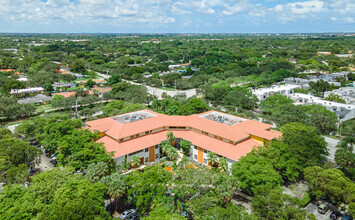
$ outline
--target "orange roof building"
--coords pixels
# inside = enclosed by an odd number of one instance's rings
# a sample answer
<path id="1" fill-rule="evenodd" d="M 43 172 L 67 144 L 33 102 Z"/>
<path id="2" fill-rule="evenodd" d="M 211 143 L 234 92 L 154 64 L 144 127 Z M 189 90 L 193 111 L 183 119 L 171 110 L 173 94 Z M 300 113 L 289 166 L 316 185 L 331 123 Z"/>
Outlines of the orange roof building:
<path id="1" fill-rule="evenodd" d="M 172 131 L 178 143 L 183 139 L 187 140 L 192 143 L 190 155 L 194 161 L 207 165 L 207 156 L 208 152 L 215 152 L 219 158 L 224 157 L 230 165 L 237 161 L 251 151 L 253 147 L 260 146 L 269 141 L 281 136 L 280 132 L 271 130 L 271 125 L 215 111 L 210 111 L 195 115 L 187 116 L 170 116 L 147 110 L 138 111 L 92 121 L 86 122 L 87 128 L 92 131 L 97 130 L 101 137 L 98 142 L 103 143 L 108 152 L 114 152 L 114 158 L 118 165 L 126 159 L 129 161 L 136 155 L 140 157 L 142 163 L 154 162 L 160 158 L 159 144 L 163 141 L 167 139 L 166 134 Z"/>

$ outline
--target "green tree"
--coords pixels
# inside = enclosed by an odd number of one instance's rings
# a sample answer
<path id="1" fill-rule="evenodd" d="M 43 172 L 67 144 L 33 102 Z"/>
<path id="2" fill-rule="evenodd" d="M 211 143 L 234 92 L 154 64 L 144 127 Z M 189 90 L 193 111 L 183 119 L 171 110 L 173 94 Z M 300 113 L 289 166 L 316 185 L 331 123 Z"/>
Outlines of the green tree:
<path id="1" fill-rule="evenodd" d="M 159 165 L 154 165 L 150 168 L 146 168 L 141 172 L 131 172 L 126 178 L 126 182 L 129 187 L 127 192 L 128 194 L 129 201 L 133 201 L 136 206 L 138 210 L 142 215 L 147 212 L 150 208 L 156 205 L 166 197 L 167 184 L 171 177 L 171 173 L 167 172 Z"/>
<path id="2" fill-rule="evenodd" d="M 110 217 L 104 206 L 103 202 L 105 190 L 105 186 L 100 183 L 91 184 L 88 180 L 84 179 L 81 175 L 74 175 L 72 169 L 65 168 L 63 169 L 56 168 L 50 171 L 47 171 L 31 177 L 31 184 L 27 187 L 22 187 L 18 185 L 10 185 L 4 188 L 4 193 L 0 193 L 0 218 L 3 219 L 109 219 Z"/>
<path id="3" fill-rule="evenodd" d="M 107 81 L 108 84 L 112 86 L 113 85 L 117 83 L 121 82 L 121 76 L 118 74 L 112 74 Z"/>
<path id="4" fill-rule="evenodd" d="M 344 173 L 339 170 L 335 169 L 324 169 L 320 167 L 316 166 L 314 167 L 307 167 L 304 172 L 305 179 L 308 183 L 310 190 L 311 195 L 317 197 L 324 195 L 330 198 L 334 201 L 347 204 L 355 202 L 354 193 L 355 195 L 355 185 L 349 178 L 345 177 Z"/>
<path id="5" fill-rule="evenodd" d="M 112 160 L 113 154 L 112 152 L 106 152 L 106 148 L 104 147 L 102 143 L 97 143 L 96 140 L 98 140 L 100 136 L 97 134 L 90 132 L 88 129 L 84 130 L 80 130 L 75 129 L 71 133 L 61 137 L 59 144 L 59 149 L 55 152 L 57 152 L 57 160 L 60 165 L 73 167 L 74 168 L 83 170 L 87 168 L 89 164 L 93 163 L 104 162 L 109 168 L 111 170 L 115 169 L 115 163 L 113 159 Z"/>
<path id="6" fill-rule="evenodd" d="M 54 89 L 51 83 L 46 83 L 44 86 L 44 87 L 46 94 L 51 94 L 54 90 Z"/>
<path id="7" fill-rule="evenodd" d="M 134 156 L 133 156 L 130 162 L 131 167 L 138 167 L 141 163 L 141 162 L 140 158 L 136 155 Z"/>
<path id="8" fill-rule="evenodd" d="M 178 154 L 177 149 L 173 147 L 169 147 L 167 150 L 167 153 L 166 154 L 169 160 L 176 160 L 178 158 Z"/>
<path id="9" fill-rule="evenodd" d="M 213 152 L 209 152 L 207 156 L 207 160 L 210 166 L 214 167 L 216 166 L 218 162 L 218 158 L 216 154 Z"/>
<path id="10" fill-rule="evenodd" d="M 272 187 L 272 188 L 280 186 L 283 182 L 281 177 L 278 172 L 274 170 L 272 163 L 266 158 L 261 156 L 257 156 L 252 153 L 250 153 L 243 157 L 237 162 L 232 165 L 232 172 L 235 177 L 240 181 L 240 185 L 242 189 L 244 189 L 249 193 L 254 194 L 258 192 L 258 188 L 265 186 Z"/>
<path id="11" fill-rule="evenodd" d="M 228 172 L 229 168 L 229 166 L 227 160 L 224 158 L 220 158 L 219 161 L 219 165 L 218 165 L 220 169 L 224 172 Z"/>
<path id="12" fill-rule="evenodd" d="M 190 154 L 191 148 L 191 142 L 188 141 L 183 139 L 182 141 L 181 139 L 180 146 L 184 154 L 188 156 Z"/>
<path id="13" fill-rule="evenodd" d="M 252 200 L 251 204 L 253 213 L 260 219 L 302 219 L 307 219 L 307 215 L 306 211 L 301 209 L 299 199 L 295 197 L 292 198 L 291 195 L 283 194 L 280 189 L 272 189 L 269 191 L 265 190 L 263 194 L 256 195 Z"/>
<path id="14" fill-rule="evenodd" d="M 91 79 L 87 80 L 87 81 L 84 85 L 85 87 L 91 89 L 96 83 Z"/>
<path id="15" fill-rule="evenodd" d="M 70 70 L 77 73 L 85 74 L 87 70 L 86 71 L 85 65 L 83 60 L 77 60 L 71 65 Z"/>
<path id="16" fill-rule="evenodd" d="M 174 136 L 173 132 L 169 131 L 168 133 L 167 131 L 166 137 L 167 137 L 169 142 L 171 146 L 175 146 L 176 137 Z"/>
<path id="17" fill-rule="evenodd" d="M 304 168 L 309 166 L 320 165 L 325 161 L 325 156 L 328 156 L 327 144 L 324 139 L 324 138 L 318 135 L 314 127 L 306 126 L 300 123 L 289 123 L 280 128 L 283 133 L 282 141 L 287 144 L 291 146 L 290 150 L 290 154 L 292 154 L 300 163 Z"/>
<path id="18" fill-rule="evenodd" d="M 96 163 L 93 163 L 88 165 L 87 170 L 85 174 L 85 178 L 89 180 L 90 182 L 94 183 L 100 181 L 104 176 L 108 175 L 109 171 L 109 169 L 108 165 L 104 162 L 100 162 Z"/>
<path id="19" fill-rule="evenodd" d="M 106 192 L 110 197 L 114 199 L 116 205 L 116 209 L 117 209 L 118 201 L 119 198 L 126 194 L 127 184 L 126 186 L 125 178 L 124 176 L 117 173 L 116 173 L 111 174 L 111 175 L 103 177 L 100 182 L 106 186 Z"/>
<path id="20" fill-rule="evenodd" d="M 336 130 L 337 117 L 335 113 L 328 110 L 323 106 L 317 105 L 312 105 L 308 106 L 304 106 L 305 110 L 305 111 L 308 116 L 305 123 L 311 126 L 316 127 L 318 133 L 324 134 L 328 134 L 331 132 Z"/>
<path id="21" fill-rule="evenodd" d="M 338 95 L 333 93 L 331 93 L 325 98 L 324 99 L 324 100 L 337 102 L 340 103 L 346 103 L 344 99 L 340 98 L 342 97 Z"/>
<path id="22" fill-rule="evenodd" d="M 276 108 L 282 105 L 287 104 L 292 104 L 293 102 L 292 100 L 280 94 L 274 94 L 276 95 L 269 96 L 266 100 L 261 102 L 260 104 L 260 108 L 267 113 L 269 113 L 269 114 Z"/>
<path id="23" fill-rule="evenodd" d="M 176 213 L 171 213 L 171 210 L 165 205 L 167 204 L 160 204 L 155 207 L 149 212 L 149 215 L 150 216 L 141 218 L 141 219 L 146 220 L 163 220 L 170 219 L 179 220 L 183 220 L 186 219 L 182 216 Z"/>

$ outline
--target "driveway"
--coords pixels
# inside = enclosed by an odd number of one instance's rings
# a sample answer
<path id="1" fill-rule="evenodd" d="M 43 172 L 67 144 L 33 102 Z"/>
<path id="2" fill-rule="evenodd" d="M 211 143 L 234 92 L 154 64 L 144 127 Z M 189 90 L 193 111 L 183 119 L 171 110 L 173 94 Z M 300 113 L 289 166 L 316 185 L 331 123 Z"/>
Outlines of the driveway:
<path id="1" fill-rule="evenodd" d="M 317 220 L 329 220 L 329 216 L 331 211 L 329 210 L 324 214 L 320 214 L 318 211 L 318 206 L 316 204 L 312 203 L 310 203 L 306 208 L 306 212 L 309 214 L 314 214 Z"/>
<path id="2" fill-rule="evenodd" d="M 324 138 L 327 143 L 328 153 L 329 151 L 329 156 L 327 156 L 327 159 L 332 162 L 334 162 L 334 158 L 335 154 L 337 148 L 336 147 L 337 145 L 340 141 L 336 139 L 324 136 L 321 137 L 325 137 Z"/>
<path id="3" fill-rule="evenodd" d="M 36 165 L 35 164 L 35 168 L 39 168 L 41 172 L 46 171 L 53 169 L 54 166 L 50 163 L 50 158 L 47 157 L 44 152 L 43 153 L 41 156 L 41 160 L 40 164 Z M 42 149 L 43 152 L 44 150 Z"/>

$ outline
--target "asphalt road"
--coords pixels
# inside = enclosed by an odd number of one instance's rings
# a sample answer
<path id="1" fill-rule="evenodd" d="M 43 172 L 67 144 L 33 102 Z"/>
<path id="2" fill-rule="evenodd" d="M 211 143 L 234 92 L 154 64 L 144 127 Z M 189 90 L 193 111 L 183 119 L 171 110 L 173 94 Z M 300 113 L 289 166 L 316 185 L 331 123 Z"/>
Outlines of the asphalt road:
<path id="1" fill-rule="evenodd" d="M 336 149 L 337 149 L 336 147 L 339 142 L 339 140 L 331 138 L 324 136 L 323 136 L 328 145 L 327 149 L 328 147 L 329 156 L 327 156 L 327 159 L 330 161 L 334 162 L 334 158 Z"/>
<path id="2" fill-rule="evenodd" d="M 331 219 L 329 217 L 331 211 L 329 210 L 324 214 L 320 214 L 318 211 L 318 206 L 316 204 L 312 203 L 310 203 L 306 208 L 307 213 L 309 214 L 313 213 L 315 216 L 317 220 L 327 220 Z"/>

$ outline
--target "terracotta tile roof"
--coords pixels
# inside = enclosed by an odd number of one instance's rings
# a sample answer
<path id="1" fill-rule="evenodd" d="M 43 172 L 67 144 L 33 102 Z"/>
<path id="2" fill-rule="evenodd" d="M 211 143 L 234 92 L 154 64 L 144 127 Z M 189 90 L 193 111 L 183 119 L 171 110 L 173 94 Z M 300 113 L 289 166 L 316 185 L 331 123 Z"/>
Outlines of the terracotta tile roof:
<path id="1" fill-rule="evenodd" d="M 95 90 L 100 93 L 104 93 L 109 92 L 113 89 L 110 87 L 103 88 L 101 87 L 94 87 L 93 90 Z"/>
<path id="2" fill-rule="evenodd" d="M 74 92 L 66 92 L 56 93 L 52 95 L 60 95 L 66 98 L 73 96 L 75 96 L 75 92 L 76 94 L 75 90 Z M 87 91 L 89 91 L 88 94 L 90 95 L 94 93 L 90 90 Z"/>
<path id="3" fill-rule="evenodd" d="M 166 133 L 171 130 L 176 137 L 188 140 L 194 144 L 207 150 L 211 151 L 236 161 L 237 160 L 251 151 L 254 146 L 258 146 L 261 144 L 250 138 L 250 134 L 256 136 L 269 140 L 280 137 L 281 133 L 269 129 L 271 125 L 251 120 L 245 119 L 241 122 L 233 125 L 228 125 L 208 119 L 200 117 L 199 116 L 210 113 L 219 113 L 215 111 L 210 111 L 196 115 L 186 116 L 170 116 L 161 114 L 148 110 L 141 110 L 157 116 L 124 124 L 109 117 L 92 121 L 86 122 L 87 128 L 92 131 L 97 130 L 107 135 L 103 137 L 97 142 L 103 142 L 108 152 L 115 151 L 115 157 L 119 157 L 152 146 L 159 144 L 161 141 L 166 140 Z M 119 143 L 117 140 L 156 129 L 164 127 L 164 130 L 142 136 Z M 179 130 L 171 129 L 168 127 L 186 127 L 186 130 Z M 213 137 L 201 133 L 201 131 L 206 132 Z M 228 141 L 218 140 L 220 136 Z M 227 142 L 231 140 L 234 142 Z"/>
<path id="4" fill-rule="evenodd" d="M 176 138 L 180 138 L 185 139 L 191 142 L 195 145 L 216 153 L 217 154 L 224 156 L 235 161 L 238 161 L 240 157 L 244 156 L 252 150 L 254 146 L 259 146 L 261 145 L 252 139 L 248 139 L 239 143 L 235 145 L 204 135 L 191 131 L 171 130 Z M 99 143 L 103 143 L 106 148 L 108 152 L 115 152 L 113 157 L 118 157 L 147 148 L 148 147 L 156 145 L 167 139 L 166 135 L 169 130 L 167 131 L 163 131 L 156 133 L 147 135 L 127 141 L 119 143 L 114 139 L 108 136 L 105 136 L 98 140 Z"/>
<path id="5" fill-rule="evenodd" d="M 251 134 L 265 138 L 269 140 L 280 136 L 280 134 L 275 132 L 266 130 L 270 128 L 271 125 L 247 119 L 243 122 L 231 126 L 213 121 L 208 119 L 202 118 L 198 116 L 212 112 L 217 112 L 215 111 L 210 111 L 196 115 L 186 116 L 169 116 L 161 114 L 148 110 L 143 110 L 158 116 L 142 120 L 133 122 L 127 124 L 123 124 L 114 120 L 115 119 L 108 118 L 87 122 L 86 124 L 92 127 L 96 130 L 104 131 L 109 135 L 117 139 L 128 137 L 140 133 L 158 128 L 173 126 L 178 127 L 189 127 L 204 131 L 208 133 L 234 141 L 234 142 L 242 140 L 250 136 Z"/>

